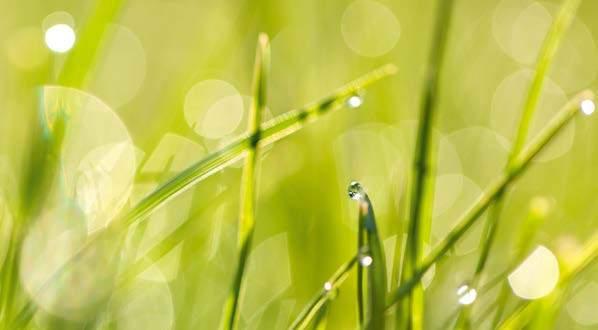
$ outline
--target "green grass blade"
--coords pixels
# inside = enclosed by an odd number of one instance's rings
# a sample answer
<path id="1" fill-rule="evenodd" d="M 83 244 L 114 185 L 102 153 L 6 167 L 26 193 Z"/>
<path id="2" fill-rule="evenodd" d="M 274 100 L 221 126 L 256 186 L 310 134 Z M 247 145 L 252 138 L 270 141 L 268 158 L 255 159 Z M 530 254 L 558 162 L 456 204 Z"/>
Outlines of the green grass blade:
<path id="1" fill-rule="evenodd" d="M 594 94 L 590 91 L 584 91 L 577 95 L 566 104 L 552 120 L 530 143 L 513 162 L 513 166 L 499 177 L 489 186 L 472 206 L 461 216 L 456 225 L 449 233 L 432 251 L 412 277 L 398 288 L 392 292 L 388 300 L 389 305 L 393 305 L 411 292 L 428 269 L 445 255 L 479 218 L 479 217 L 488 207 L 493 202 L 497 196 L 519 177 L 521 173 L 527 169 L 532 160 L 561 130 L 561 129 L 580 112 L 581 101 L 588 100 L 594 101 Z"/>
<path id="2" fill-rule="evenodd" d="M 410 195 L 411 196 L 405 264 L 403 275 L 409 278 L 417 268 L 423 257 L 424 244 L 428 242 L 431 223 L 431 212 L 434 194 L 434 171 L 436 147 L 432 137 L 433 126 L 435 122 L 440 77 L 446 47 L 452 9 L 454 0 L 440 0 L 438 4 L 434 35 L 429 61 L 418 128 L 414 159 L 413 176 L 414 180 Z M 397 323 L 407 322 L 410 329 L 422 329 L 424 308 L 423 293 L 423 288 L 419 287 L 411 298 L 411 308 L 397 314 L 400 318 Z"/>
<path id="3" fill-rule="evenodd" d="M 342 265 L 328 281 L 324 285 L 314 298 L 306 305 L 289 327 L 291 329 L 305 329 L 313 320 L 317 314 L 334 293 L 342 284 L 355 264 L 358 262 L 359 254 L 355 254 L 349 261 Z"/>
<path id="4" fill-rule="evenodd" d="M 547 34 L 539 54 L 534 75 L 526 97 L 513 146 L 510 152 L 506 170 L 510 168 L 513 162 L 520 153 L 527 139 L 532 124 L 533 118 L 538 106 L 542 90 L 557 51 L 563 39 L 565 33 L 568 29 L 580 4 L 581 0 L 565 0 L 560 9 Z M 483 233 L 483 238 L 480 242 L 480 256 L 471 282 L 475 287 L 484 270 L 496 235 L 501 211 L 503 194 L 499 194 L 492 208 Z M 465 313 L 471 309 L 471 305 L 464 308 Z"/>
<path id="5" fill-rule="evenodd" d="M 565 33 L 570 25 L 580 4 L 581 0 L 564 0 L 563 4 L 551 26 L 542 46 L 537 62 L 533 79 L 528 92 L 514 143 L 512 147 L 509 164 L 516 158 L 523 148 L 527 139 L 534 115 L 540 99 L 542 89 L 555 55 L 557 51 Z"/>
<path id="6" fill-rule="evenodd" d="M 358 319 L 358 323 L 362 328 L 364 325 L 364 288 L 364 268 L 362 264 L 358 262 L 357 267 L 357 297 Z M 365 243 L 365 229 L 362 222 L 362 218 L 360 215 L 358 218 L 357 232 L 358 230 L 357 248 L 358 253 Z"/>
<path id="7" fill-rule="evenodd" d="M 359 207 L 359 213 L 360 225 L 364 230 L 366 234 L 367 252 L 368 255 L 364 256 L 360 259 L 360 265 L 364 265 L 365 258 L 371 258 L 371 264 L 367 266 L 367 278 L 368 288 L 367 313 L 365 316 L 365 329 L 384 329 L 385 319 L 385 312 L 386 288 L 387 284 L 386 275 L 386 261 L 381 241 L 379 237 L 373 208 L 369 197 L 364 192 L 364 197 L 360 200 Z"/>
<path id="8" fill-rule="evenodd" d="M 255 67 L 253 87 L 253 97 L 248 126 L 249 134 L 259 137 L 253 140 L 250 149 L 247 151 L 241 181 L 241 203 L 239 219 L 239 228 L 238 239 L 239 257 L 230 295 L 225 304 L 222 326 L 223 329 L 234 329 L 238 321 L 238 311 L 244 275 L 255 225 L 255 208 L 258 160 L 259 154 L 258 144 L 260 131 L 261 118 L 266 106 L 267 79 L 270 63 L 270 53 L 268 37 L 263 33 L 259 38 Z"/>

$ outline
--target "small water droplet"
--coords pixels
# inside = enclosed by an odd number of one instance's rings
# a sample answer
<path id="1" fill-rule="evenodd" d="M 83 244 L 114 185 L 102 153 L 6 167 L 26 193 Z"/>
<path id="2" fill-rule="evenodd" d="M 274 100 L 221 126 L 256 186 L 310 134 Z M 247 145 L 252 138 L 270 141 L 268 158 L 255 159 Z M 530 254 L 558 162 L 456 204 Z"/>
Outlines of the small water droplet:
<path id="1" fill-rule="evenodd" d="M 596 108 L 595 104 L 592 100 L 586 99 L 581 102 L 580 106 L 582 113 L 584 113 L 586 115 L 590 115 L 594 112 Z"/>
<path id="2" fill-rule="evenodd" d="M 331 282 L 325 282 L 324 286 L 324 290 L 327 291 L 333 290 L 332 289 L 333 287 Z"/>
<path id="3" fill-rule="evenodd" d="M 363 98 L 359 95 L 354 95 L 350 97 L 349 97 L 346 102 L 348 107 L 352 108 L 356 108 L 360 107 L 363 103 Z"/>
<path id="4" fill-rule="evenodd" d="M 360 258 L 360 263 L 363 267 L 367 267 L 371 265 L 373 262 L 373 258 L 371 256 L 367 255 L 364 256 Z"/>
<path id="5" fill-rule="evenodd" d="M 365 197 L 365 192 L 362 186 L 359 182 L 355 181 L 351 182 L 348 188 L 348 195 L 351 199 L 356 200 L 361 200 Z"/>
<path id="6" fill-rule="evenodd" d="M 477 291 L 473 288 L 469 287 L 468 285 L 464 284 L 457 289 L 458 302 L 462 305 L 469 305 L 471 304 L 476 300 L 477 296 Z"/>

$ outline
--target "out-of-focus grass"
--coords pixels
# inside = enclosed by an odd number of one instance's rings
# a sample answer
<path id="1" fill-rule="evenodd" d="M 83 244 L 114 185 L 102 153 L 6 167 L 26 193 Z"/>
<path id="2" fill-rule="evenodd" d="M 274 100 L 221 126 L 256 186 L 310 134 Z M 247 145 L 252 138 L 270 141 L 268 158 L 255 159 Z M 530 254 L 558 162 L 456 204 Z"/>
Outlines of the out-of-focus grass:
<path id="1" fill-rule="evenodd" d="M 229 1 L 209 2 L 178 1 L 26 2 L 0 2 L 4 13 L 0 22 L 0 185 L 1 189 L 0 260 L 23 260 L 23 268 L 2 268 L 1 294 L 14 313 L 28 302 L 45 303 L 29 325 L 44 328 L 118 327 L 129 328 L 217 328 L 234 271 L 241 168 L 221 166 L 225 154 L 235 158 L 247 149 L 252 138 L 240 129 L 216 138 L 201 135 L 203 121 L 189 122 L 189 111 L 199 106 L 190 90 L 205 80 L 225 81 L 251 104 L 251 70 L 256 35 L 263 30 L 272 37 L 272 73 L 265 117 L 277 117 L 261 126 L 270 146 L 263 150 L 262 175 L 256 187 L 256 224 L 246 277 L 246 294 L 239 308 L 239 328 L 281 328 L 290 325 L 338 266 L 355 254 L 355 209 L 345 196 L 346 183 L 354 179 L 365 183 L 376 206 L 377 222 L 388 269 L 399 269 L 400 254 L 389 246 L 403 241 L 400 231 L 407 221 L 399 208 L 410 188 L 408 174 L 415 143 L 406 123 L 417 118 L 433 27 L 435 1 Z M 108 304 L 79 309 L 96 289 L 109 288 L 114 284 L 84 285 L 94 275 L 83 268 L 64 280 L 72 288 L 51 305 L 30 290 L 31 251 L 18 255 L 15 243 L 5 259 L 4 230 L 21 226 L 23 237 L 32 237 L 38 228 L 44 228 L 54 256 L 63 257 L 65 241 L 78 249 L 81 237 L 96 237 L 80 228 L 88 226 L 87 220 L 74 217 L 61 224 L 61 229 L 47 227 L 41 216 L 24 216 L 28 212 L 45 215 L 49 208 L 41 204 L 38 212 L 31 212 L 37 204 L 28 192 L 42 182 L 17 180 L 26 177 L 38 119 L 36 87 L 51 84 L 67 84 L 97 96 L 119 115 L 135 145 L 138 173 L 126 203 L 120 206 L 118 221 L 131 226 L 128 236 L 107 237 L 112 244 L 123 240 L 121 280 Z M 522 97 L 508 88 L 521 70 L 532 69 L 541 41 L 561 1 L 502 1 L 456 2 L 438 98 L 435 128 L 439 142 L 437 184 L 447 177 L 460 178 L 454 186 L 438 186 L 431 218 L 432 233 L 447 234 L 455 223 L 444 224 L 442 214 L 460 214 L 466 210 L 454 201 L 469 198 L 464 182 L 472 182 L 480 192 L 501 172 L 513 133 L 501 119 L 518 118 L 521 106 L 502 106 Z M 568 126 L 540 156 L 559 154 L 551 160 L 537 159 L 505 199 L 493 251 L 484 269 L 489 278 L 505 274 L 516 251 L 510 241 L 532 198 L 542 194 L 553 210 L 528 244 L 548 246 L 567 265 L 576 253 L 566 254 L 566 245 L 582 244 L 595 230 L 594 188 L 596 163 L 594 120 L 590 117 Z M 564 102 L 583 88 L 596 88 L 596 41 L 598 4 L 584 1 L 557 51 L 543 92 L 537 94 L 538 110 L 529 134 L 534 137 Z M 457 288 L 472 277 L 470 272 L 481 249 L 461 253 L 450 249 L 436 265 L 434 278 L 421 290 L 428 303 L 421 309 L 426 327 L 438 327 L 458 305 Z M 319 98 L 350 79 L 387 62 L 396 63 L 402 73 L 360 94 L 364 103 L 359 111 L 345 111 L 323 118 L 318 104 L 279 118 L 283 112 Z M 341 280 L 325 295 L 326 309 L 315 320 L 330 328 L 349 328 L 357 325 L 354 272 L 341 271 Z M 78 39 L 71 54 L 50 53 L 43 43 L 43 31 L 55 21 L 46 17 L 57 10 L 71 13 Z M 562 308 L 555 321 L 561 328 L 583 327 L 568 303 L 575 290 L 557 299 Z M 311 120 L 318 116 L 318 122 L 280 141 L 277 129 L 299 118 Z M 243 115 L 237 127 L 247 127 L 247 108 L 220 116 L 207 128 L 228 127 L 238 112 Z M 573 278 L 564 270 L 560 277 L 575 285 L 596 282 L 596 270 L 590 267 Z M 478 300 L 471 307 L 472 319 L 476 321 L 494 295 L 479 288 Z M 80 203 L 69 181 L 49 187 L 69 198 L 48 199 Z M 167 193 L 141 211 L 133 206 L 157 186 Z M 35 268 L 46 277 L 51 270 L 52 258 L 42 253 Z M 431 235 L 432 256 L 419 247 L 425 262 L 433 259 L 444 236 Z M 77 164 L 56 168 L 64 173 L 85 169 L 80 159 L 69 159 Z M 181 180 L 179 171 L 194 163 L 205 166 Z M 111 144 L 109 129 L 93 131 L 98 140 Z M 236 95 L 223 95 L 225 104 L 238 106 Z M 193 185 L 205 169 L 214 169 L 199 184 Z M 33 165 L 30 174 L 52 169 Z M 84 127 L 90 131 L 102 124 L 99 120 Z M 97 260 L 94 274 L 101 273 L 104 264 Z M 107 248 L 100 256 L 117 259 Z M 511 301 L 522 302 L 506 287 Z M 339 104 L 359 90 L 351 89 Z M 485 151 L 478 157 L 471 147 Z M 176 191 L 189 184 L 184 194 Z M 73 308 L 66 317 L 63 308 Z"/>

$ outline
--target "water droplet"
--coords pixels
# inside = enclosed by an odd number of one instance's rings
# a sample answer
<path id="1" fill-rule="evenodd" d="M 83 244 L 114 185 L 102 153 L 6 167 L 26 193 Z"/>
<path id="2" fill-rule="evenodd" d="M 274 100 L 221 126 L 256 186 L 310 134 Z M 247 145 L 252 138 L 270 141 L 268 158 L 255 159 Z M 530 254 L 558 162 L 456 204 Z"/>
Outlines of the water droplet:
<path id="1" fill-rule="evenodd" d="M 325 282 L 324 286 L 324 290 L 327 291 L 328 291 L 332 290 L 333 286 L 331 282 Z"/>
<path id="2" fill-rule="evenodd" d="M 371 256 L 367 255 L 364 256 L 360 258 L 360 263 L 363 267 L 367 267 L 371 265 L 373 262 L 373 258 Z"/>
<path id="3" fill-rule="evenodd" d="M 354 96 L 349 97 L 346 102 L 348 107 L 352 108 L 356 108 L 360 107 L 363 103 L 363 99 L 361 96 L 357 95 L 352 95 Z"/>
<path id="4" fill-rule="evenodd" d="M 71 26 L 64 24 L 56 24 L 46 30 L 45 35 L 45 42 L 49 49 L 55 52 L 60 53 L 64 53 L 69 51 L 73 47 L 76 38 L 75 33 Z"/>
<path id="5" fill-rule="evenodd" d="M 477 296 L 477 291 L 473 288 L 469 287 L 468 285 L 464 284 L 457 289 L 458 302 L 462 305 L 469 305 L 471 304 L 476 300 Z"/>
<path id="6" fill-rule="evenodd" d="M 362 200 L 365 196 L 365 192 L 362 186 L 359 182 L 355 181 L 351 182 L 348 188 L 348 195 L 351 199 L 356 200 Z"/>
<path id="7" fill-rule="evenodd" d="M 584 113 L 586 115 L 590 115 L 594 112 L 596 107 L 594 102 L 592 100 L 586 99 L 581 102 L 580 106 L 582 113 Z"/>

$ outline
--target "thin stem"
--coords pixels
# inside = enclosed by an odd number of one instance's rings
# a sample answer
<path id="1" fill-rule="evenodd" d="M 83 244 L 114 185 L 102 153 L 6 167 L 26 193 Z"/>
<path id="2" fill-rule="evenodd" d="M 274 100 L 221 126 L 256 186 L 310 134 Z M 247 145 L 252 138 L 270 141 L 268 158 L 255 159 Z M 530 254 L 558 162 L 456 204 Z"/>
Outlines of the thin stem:
<path id="1" fill-rule="evenodd" d="M 239 218 L 239 229 L 238 238 L 239 258 L 230 296 L 226 301 L 224 310 L 222 328 L 227 329 L 234 329 L 238 321 L 239 302 L 243 288 L 243 281 L 255 225 L 255 209 L 257 174 L 257 163 L 259 155 L 258 139 L 255 139 L 247 152 L 241 182 L 241 204 Z M 248 126 L 248 131 L 255 136 L 259 136 L 262 113 L 266 109 L 267 89 L 267 79 L 270 63 L 270 54 L 268 37 L 263 33 L 259 38 L 256 59 L 253 87 L 253 99 Z"/>
<path id="2" fill-rule="evenodd" d="M 433 128 L 435 121 L 440 77 L 446 46 L 453 4 L 454 0 L 440 0 L 438 4 L 434 35 L 428 64 L 421 111 L 413 165 L 413 174 L 414 180 L 411 192 L 411 201 L 405 261 L 406 265 L 403 274 L 408 277 L 412 276 L 414 271 L 419 265 L 423 256 L 423 248 L 428 239 L 430 230 L 431 208 L 434 192 L 434 169 L 436 148 L 432 136 Z M 423 329 L 423 292 L 421 287 L 411 301 L 411 311 L 405 311 L 400 322 L 408 322 L 411 329 Z"/>
<path id="3" fill-rule="evenodd" d="M 412 277 L 398 288 L 392 292 L 388 300 L 388 308 L 396 303 L 411 292 L 428 269 L 448 252 L 479 218 L 479 217 L 495 199 L 504 190 L 520 176 L 527 168 L 533 159 L 561 130 L 575 115 L 579 113 L 580 103 L 584 100 L 594 100 L 594 94 L 590 91 L 584 91 L 577 95 L 566 104 L 553 119 L 530 143 L 513 162 L 513 166 L 505 173 L 500 176 L 491 184 L 471 207 L 461 216 L 456 225 L 442 241 L 435 247 Z"/>
<path id="4" fill-rule="evenodd" d="M 304 329 L 311 321 L 327 300 L 329 300 L 331 295 L 344 281 L 348 275 L 349 272 L 357 262 L 359 257 L 359 253 L 352 257 L 349 261 L 342 265 L 335 273 L 325 284 L 321 290 L 317 294 L 306 306 L 299 314 L 290 327 L 290 329 Z"/>

